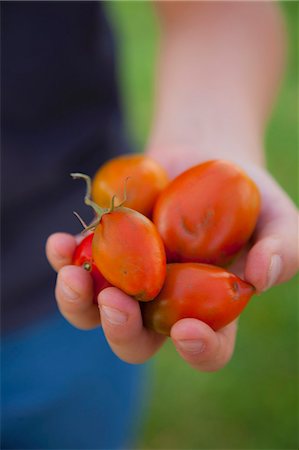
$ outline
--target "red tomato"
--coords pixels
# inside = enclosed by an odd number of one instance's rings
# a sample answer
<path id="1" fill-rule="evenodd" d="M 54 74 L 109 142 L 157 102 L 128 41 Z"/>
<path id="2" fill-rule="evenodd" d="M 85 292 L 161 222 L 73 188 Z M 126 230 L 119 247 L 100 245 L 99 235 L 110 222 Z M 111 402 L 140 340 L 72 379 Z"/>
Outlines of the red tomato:
<path id="1" fill-rule="evenodd" d="M 228 263 L 240 250 L 252 235 L 256 225 L 260 209 L 260 196 L 257 186 L 243 171 L 232 163 L 220 160 L 206 162 L 191 168 L 178 176 L 163 190 L 158 199 L 154 210 L 153 219 L 164 242 L 169 262 L 200 262 L 221 265 Z"/>
<path id="2" fill-rule="evenodd" d="M 133 154 L 117 157 L 108 161 L 98 169 L 92 182 L 92 197 L 95 202 L 105 208 L 110 207 L 112 195 L 116 195 L 116 204 L 120 202 L 123 197 L 124 187 L 127 179 L 127 199 L 125 203 L 126 207 L 136 210 L 150 218 L 153 208 L 158 195 L 168 183 L 168 177 L 164 169 L 154 160 L 142 154 Z"/>
<path id="3" fill-rule="evenodd" d="M 152 301 L 142 305 L 142 309 L 143 319 L 145 326 L 161 334 L 170 335 L 171 327 L 179 320 L 185 318 L 194 318 L 203 321 L 216 331 L 225 326 L 238 317 L 247 304 L 251 297 L 255 293 L 255 288 L 231 273 L 219 267 L 197 263 L 175 263 L 167 265 L 167 273 L 165 283 L 158 296 Z"/>
<path id="4" fill-rule="evenodd" d="M 163 242 L 155 226 L 147 217 L 136 211 L 119 205 L 115 207 L 115 197 L 113 196 L 109 208 L 103 208 L 91 200 L 91 180 L 89 176 L 79 173 L 74 173 L 70 175 L 75 179 L 83 179 L 86 183 L 86 193 L 84 199 L 85 204 L 92 207 L 97 216 L 95 221 L 89 226 L 77 215 L 86 230 L 94 230 L 94 236 L 92 242 L 92 256 L 97 267 L 106 279 L 113 285 L 121 289 L 126 293 L 141 301 L 148 301 L 153 299 L 160 291 L 164 282 L 166 271 L 166 257 Z M 125 197 L 122 203 L 126 201 Z"/>
<path id="5" fill-rule="evenodd" d="M 76 248 L 73 257 L 72 263 L 77 266 L 81 266 L 91 274 L 93 281 L 94 291 L 94 295 L 93 302 L 97 305 L 97 299 L 99 292 L 108 287 L 112 286 L 104 277 L 95 264 L 92 257 L 92 242 L 94 235 L 93 233 L 83 239 L 80 244 Z"/>
<path id="6" fill-rule="evenodd" d="M 108 281 L 128 294 L 134 296 L 137 300 L 144 301 L 148 301 L 156 297 L 161 289 L 164 282 L 166 271 L 166 258 L 163 243 L 154 224 L 145 216 L 134 210 L 123 207 L 118 207 L 110 212 L 104 213 L 95 229 L 92 247 L 92 252 L 95 264 Z"/>

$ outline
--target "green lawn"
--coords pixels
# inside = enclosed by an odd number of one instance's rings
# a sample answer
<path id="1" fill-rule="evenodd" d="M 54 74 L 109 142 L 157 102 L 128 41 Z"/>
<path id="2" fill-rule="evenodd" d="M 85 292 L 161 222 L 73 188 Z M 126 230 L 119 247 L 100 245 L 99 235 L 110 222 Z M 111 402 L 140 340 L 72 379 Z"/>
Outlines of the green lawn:
<path id="1" fill-rule="evenodd" d="M 235 355 L 230 364 L 219 373 L 203 374 L 195 372 L 180 360 L 170 342 L 164 347 L 154 359 L 151 403 L 137 448 L 149 449 L 298 449 L 298 368 L 297 321 L 298 278 L 253 299 L 241 319 Z M 151 113 L 153 92 L 152 79 L 153 62 L 157 41 L 157 31 L 149 2 L 110 2 L 108 6 L 118 31 L 121 81 L 129 128 L 137 144 L 137 148 L 141 151 L 147 135 Z M 290 59 L 287 75 L 267 132 L 265 142 L 270 170 L 292 198 L 298 201 L 298 84 L 298 2 L 283 2 L 283 8 L 287 17 L 290 39 Z"/>

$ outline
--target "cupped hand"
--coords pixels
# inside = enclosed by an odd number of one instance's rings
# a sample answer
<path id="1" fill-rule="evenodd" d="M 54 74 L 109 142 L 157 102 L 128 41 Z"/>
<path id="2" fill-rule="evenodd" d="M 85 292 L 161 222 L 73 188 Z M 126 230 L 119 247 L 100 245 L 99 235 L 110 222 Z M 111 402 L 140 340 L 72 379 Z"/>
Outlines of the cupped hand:
<path id="1" fill-rule="evenodd" d="M 56 299 L 62 315 L 74 326 L 81 329 L 90 329 L 102 325 L 104 333 L 111 348 L 117 356 L 126 362 L 136 364 L 144 362 L 157 352 L 165 340 L 165 337 L 143 327 L 139 303 L 115 287 L 105 288 L 98 296 L 98 305 L 93 304 L 92 283 L 91 275 L 82 268 L 71 265 L 72 256 L 79 239 L 64 233 L 56 233 L 49 237 L 46 248 L 47 257 L 53 268 L 58 272 L 56 288 Z M 272 178 L 262 169 L 248 165 L 247 172 L 256 182 L 260 189 L 262 197 L 262 208 L 256 231 L 251 243 L 251 247 L 246 250 L 230 269 L 254 285 L 258 292 L 264 291 L 273 285 L 289 280 L 298 271 L 298 212 L 289 198 Z M 180 356 L 195 369 L 202 371 L 215 371 L 226 365 L 233 353 L 237 328 L 237 320 L 217 332 L 213 331 L 207 324 L 195 319 L 184 319 L 179 321 L 172 327 L 171 338 Z M 180 169 L 176 168 L 178 174 Z"/>

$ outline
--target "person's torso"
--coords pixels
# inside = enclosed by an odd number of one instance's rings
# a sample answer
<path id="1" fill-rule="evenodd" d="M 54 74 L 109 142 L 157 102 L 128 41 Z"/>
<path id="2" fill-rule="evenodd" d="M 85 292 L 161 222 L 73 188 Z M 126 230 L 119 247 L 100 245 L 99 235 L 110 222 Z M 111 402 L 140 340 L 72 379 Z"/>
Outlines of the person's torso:
<path id="1" fill-rule="evenodd" d="M 44 247 L 47 236 L 54 231 L 80 232 L 80 227 L 71 213 L 76 209 L 88 219 L 88 212 L 83 205 L 84 186 L 80 183 L 72 181 L 69 174 L 75 170 L 93 175 L 102 162 L 118 154 L 128 151 L 122 125 L 114 59 L 114 47 L 112 35 L 104 14 L 102 2 L 2 2 L 1 7 L 2 35 L 1 39 L 2 55 L 2 163 L 1 167 L 2 183 L 2 297 L 4 304 L 2 317 L 4 329 L 20 326 L 55 308 L 53 291 L 55 278 L 45 258 Z"/>

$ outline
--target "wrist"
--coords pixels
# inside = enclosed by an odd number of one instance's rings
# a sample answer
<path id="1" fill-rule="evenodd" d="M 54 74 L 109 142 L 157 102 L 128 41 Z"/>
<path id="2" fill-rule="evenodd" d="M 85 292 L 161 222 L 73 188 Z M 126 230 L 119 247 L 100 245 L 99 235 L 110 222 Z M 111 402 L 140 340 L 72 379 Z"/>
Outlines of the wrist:
<path id="1" fill-rule="evenodd" d="M 154 159 L 166 169 L 171 177 L 173 177 L 192 166 L 211 159 L 224 159 L 235 163 L 244 168 L 250 167 L 265 168 L 265 158 L 262 144 L 257 141 L 248 144 L 248 140 L 238 146 L 233 143 L 229 144 L 224 142 L 223 144 L 218 143 L 198 142 L 198 144 L 193 144 L 187 140 L 184 142 L 176 142 L 172 139 L 159 141 L 150 139 L 145 149 L 145 153 Z"/>

